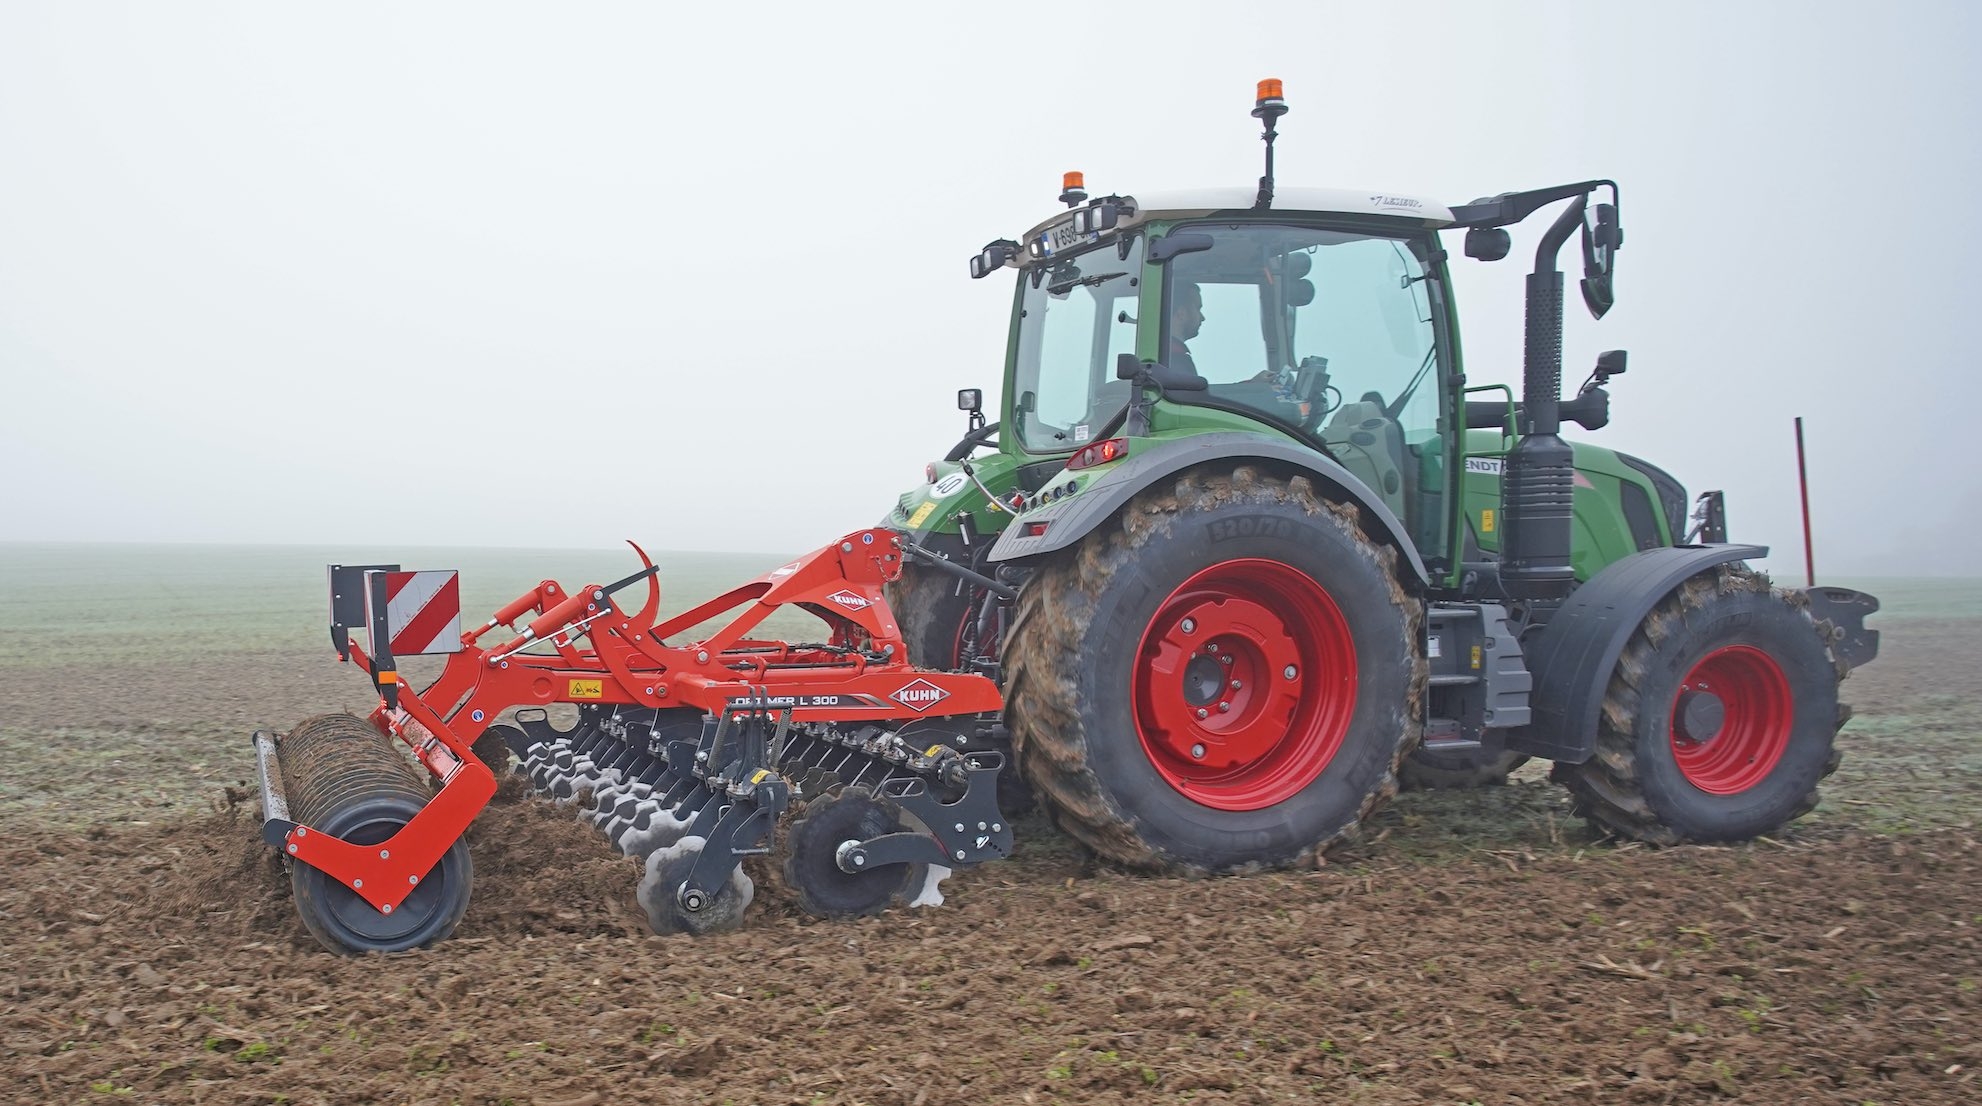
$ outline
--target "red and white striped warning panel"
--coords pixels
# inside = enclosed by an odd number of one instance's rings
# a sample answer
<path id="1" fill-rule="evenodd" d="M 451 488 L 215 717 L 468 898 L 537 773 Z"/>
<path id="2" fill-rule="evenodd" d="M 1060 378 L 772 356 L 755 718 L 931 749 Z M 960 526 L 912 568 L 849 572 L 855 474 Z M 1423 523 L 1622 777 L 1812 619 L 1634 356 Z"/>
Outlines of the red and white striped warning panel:
<path id="1" fill-rule="evenodd" d="M 387 599 L 386 622 L 390 653 L 394 656 L 451 653 L 462 650 L 460 621 L 461 609 L 457 570 L 367 572 L 367 578 L 383 575 Z"/>

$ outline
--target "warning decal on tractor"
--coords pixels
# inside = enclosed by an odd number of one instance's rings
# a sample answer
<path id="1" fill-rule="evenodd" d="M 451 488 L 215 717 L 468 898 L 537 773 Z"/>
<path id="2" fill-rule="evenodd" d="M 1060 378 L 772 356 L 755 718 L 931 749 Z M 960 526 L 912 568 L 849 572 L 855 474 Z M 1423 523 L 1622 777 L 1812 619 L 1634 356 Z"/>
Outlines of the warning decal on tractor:
<path id="1" fill-rule="evenodd" d="M 602 681 L 597 679 L 570 679 L 568 685 L 567 698 L 574 699 L 598 699 L 603 697 Z"/>
<path id="2" fill-rule="evenodd" d="M 1492 533 L 1495 529 L 1495 511 L 1491 508 L 1486 508 L 1481 511 L 1480 517 L 1481 521 L 1480 528 L 1481 533 Z"/>

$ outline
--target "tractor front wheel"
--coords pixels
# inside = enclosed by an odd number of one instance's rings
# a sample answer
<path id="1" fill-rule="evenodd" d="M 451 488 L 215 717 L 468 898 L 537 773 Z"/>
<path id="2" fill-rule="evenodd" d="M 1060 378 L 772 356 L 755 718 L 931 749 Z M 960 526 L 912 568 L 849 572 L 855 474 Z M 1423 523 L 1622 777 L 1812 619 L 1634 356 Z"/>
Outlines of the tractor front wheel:
<path id="1" fill-rule="evenodd" d="M 1839 765 L 1834 736 L 1847 714 L 1838 703 L 1839 670 L 1810 616 L 1772 592 L 1765 578 L 1741 566 L 1723 566 L 1690 578 L 1643 620 L 1613 671 L 1601 712 L 1595 754 L 1585 764 L 1557 764 L 1553 776 L 1574 794 L 1576 809 L 1600 832 L 1658 844 L 1729 842 L 1772 833 L 1816 807 L 1819 783 Z"/>
<path id="2" fill-rule="evenodd" d="M 1396 579 L 1396 551 L 1364 534 L 1355 507 L 1322 501 L 1303 477 L 1285 481 L 1242 466 L 1226 473 L 1194 469 L 1169 488 L 1143 492 L 1117 517 L 1029 579 L 1005 647 L 1007 712 L 1016 758 L 1058 825 L 1106 859 L 1147 870 L 1216 873 L 1296 865 L 1351 836 L 1363 819 L 1395 792 L 1398 757 L 1418 740 L 1426 667 L 1421 651 L 1422 607 Z"/>

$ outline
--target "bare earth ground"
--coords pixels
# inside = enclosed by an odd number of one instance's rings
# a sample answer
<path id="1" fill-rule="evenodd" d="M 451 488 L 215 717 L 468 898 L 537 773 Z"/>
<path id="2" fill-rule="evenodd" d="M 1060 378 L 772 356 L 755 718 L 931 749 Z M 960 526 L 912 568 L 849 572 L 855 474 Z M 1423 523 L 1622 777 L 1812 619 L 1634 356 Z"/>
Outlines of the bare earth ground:
<path id="1" fill-rule="evenodd" d="M 252 772 L 246 733 L 367 700 L 366 681 L 312 649 L 258 656 L 251 670 L 225 657 L 121 668 L 113 681 L 82 657 L 0 684 L 0 996 L 0 1101 L 576 1103 L 647 1101 L 885 1103 L 1189 1101 L 1947 1103 L 1982 1101 L 1982 857 L 1973 827 L 1982 805 L 1982 621 L 1917 619 L 1886 627 L 1884 656 L 1845 685 L 1859 716 L 1844 733 L 1845 763 L 1819 812 L 1778 840 L 1736 848 L 1622 849 L 1596 842 L 1538 773 L 1486 793 L 1406 795 L 1376 819 L 1367 840 L 1316 871 L 1213 881 L 1150 880 L 1088 865 L 1036 817 L 1022 823 L 1019 856 L 951 879 L 945 907 L 844 924 L 802 917 L 765 870 L 746 930 L 714 939 L 653 938 L 631 903 L 637 871 L 559 811 L 530 799 L 499 802 L 472 830 L 478 877 L 474 902 L 458 936 L 427 952 L 354 961 L 317 951 L 293 916 L 286 875 L 258 840 L 252 807 L 228 808 L 221 789 Z"/>

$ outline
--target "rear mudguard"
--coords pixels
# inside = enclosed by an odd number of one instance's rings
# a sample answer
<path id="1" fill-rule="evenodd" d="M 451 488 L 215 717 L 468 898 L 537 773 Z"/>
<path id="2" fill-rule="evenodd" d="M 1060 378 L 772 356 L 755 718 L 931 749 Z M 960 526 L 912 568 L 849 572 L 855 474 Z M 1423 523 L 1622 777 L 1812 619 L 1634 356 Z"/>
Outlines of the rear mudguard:
<path id="1" fill-rule="evenodd" d="M 1325 497 L 1354 503 L 1362 509 L 1375 539 L 1395 546 L 1409 571 L 1409 580 L 1421 590 L 1429 585 L 1426 568 L 1398 518 L 1358 479 L 1334 460 L 1302 446 L 1244 432 L 1211 432 L 1169 441 L 1132 440 L 1128 458 L 1103 470 L 1075 496 L 1022 512 L 1000 537 L 989 558 L 995 562 L 1023 561 L 1071 547 L 1129 502 L 1137 493 L 1190 467 L 1212 463 L 1256 462 L 1275 470 L 1308 477 Z M 1044 532 L 1029 533 L 1043 523 Z"/>
<path id="2" fill-rule="evenodd" d="M 1611 563 L 1572 593 L 1548 622 L 1530 653 L 1527 663 L 1534 678 L 1531 724 L 1508 733 L 1505 746 L 1510 750 L 1569 763 L 1583 763 L 1593 755 L 1601 706 L 1613 671 L 1629 639 L 1652 609 L 1688 577 L 1722 564 L 1766 556 L 1768 547 L 1738 544 L 1654 548 Z"/>

